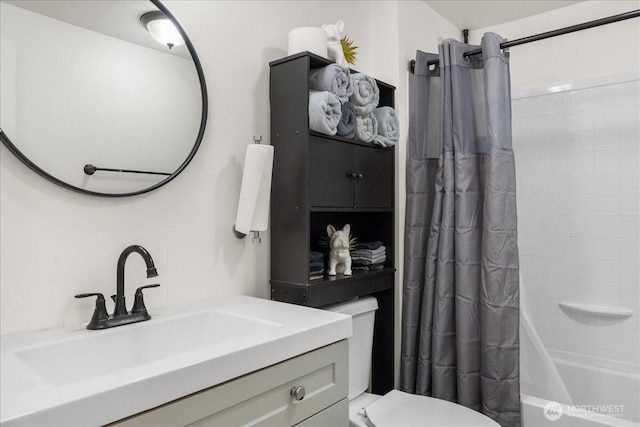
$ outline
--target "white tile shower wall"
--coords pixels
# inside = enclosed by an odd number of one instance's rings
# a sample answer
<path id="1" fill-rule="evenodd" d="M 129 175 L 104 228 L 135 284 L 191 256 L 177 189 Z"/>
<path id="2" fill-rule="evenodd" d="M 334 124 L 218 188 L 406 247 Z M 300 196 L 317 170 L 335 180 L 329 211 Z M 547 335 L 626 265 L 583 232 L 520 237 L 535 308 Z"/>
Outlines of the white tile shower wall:
<path id="1" fill-rule="evenodd" d="M 640 364 L 639 344 L 640 338 L 640 215 L 640 80 L 634 80 L 560 92 L 536 91 L 537 96 L 514 98 L 512 105 L 514 149 L 516 159 L 519 241 L 521 263 L 531 314 L 536 328 L 547 348 L 572 352 L 630 363 Z M 558 306 L 561 301 L 580 302 L 630 308 L 635 312 L 631 318 L 621 320 L 592 318 L 565 312 Z"/>

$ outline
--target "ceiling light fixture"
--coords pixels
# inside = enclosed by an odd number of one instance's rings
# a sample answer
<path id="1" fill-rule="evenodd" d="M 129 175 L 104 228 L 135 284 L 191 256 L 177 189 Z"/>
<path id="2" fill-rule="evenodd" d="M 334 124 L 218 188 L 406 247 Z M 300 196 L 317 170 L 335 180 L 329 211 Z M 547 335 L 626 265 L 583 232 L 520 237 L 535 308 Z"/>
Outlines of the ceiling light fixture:
<path id="1" fill-rule="evenodd" d="M 143 14 L 140 18 L 140 21 L 154 39 L 160 43 L 169 47 L 169 49 L 175 46 L 179 46 L 185 43 L 181 35 L 173 23 L 160 11 L 154 11 Z"/>

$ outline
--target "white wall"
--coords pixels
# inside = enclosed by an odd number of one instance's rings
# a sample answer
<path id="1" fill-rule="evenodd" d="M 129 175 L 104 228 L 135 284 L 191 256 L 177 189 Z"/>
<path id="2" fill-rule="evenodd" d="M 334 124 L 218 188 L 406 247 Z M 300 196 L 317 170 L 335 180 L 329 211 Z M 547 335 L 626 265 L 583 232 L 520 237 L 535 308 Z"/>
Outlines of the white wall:
<path id="1" fill-rule="evenodd" d="M 515 98 L 513 102 L 514 146 L 516 161 L 518 196 L 518 223 L 521 270 L 527 295 L 528 309 L 538 334 L 547 348 L 626 363 L 640 364 L 640 230 L 640 175 L 640 72 L 608 85 L 597 80 L 568 90 Z M 633 310 L 630 318 L 608 319 L 567 312 L 558 307 L 561 302 L 569 302 L 618 307 Z"/>
<path id="2" fill-rule="evenodd" d="M 201 148 L 191 164 L 177 179 L 157 191 L 137 197 L 121 199 L 92 198 L 63 190 L 31 172 L 3 147 L 0 151 L 0 329 L 1 334 L 55 327 L 68 323 L 87 322 L 92 312 L 94 302 L 74 299 L 72 295 L 82 292 L 102 292 L 108 296 L 114 292 L 116 260 L 123 248 L 134 243 L 144 245 L 154 257 L 160 276 L 155 280 L 163 285 L 147 293 L 147 307 L 152 308 L 226 294 L 244 294 L 269 298 L 269 234 L 264 232 L 262 244 L 252 244 L 250 239 L 237 240 L 231 232 L 236 210 L 245 148 L 254 135 L 262 135 L 265 142 L 269 143 L 269 61 L 286 56 L 288 30 L 301 26 L 313 26 L 345 20 L 347 34 L 359 47 L 357 69 L 398 86 L 397 104 L 406 137 L 406 68 L 415 51 L 414 47 L 433 50 L 439 34 L 454 28 L 420 1 L 395 2 L 255 1 L 165 1 L 166 5 L 184 26 L 198 52 L 206 76 L 210 100 L 207 130 Z M 127 264 L 127 294 L 130 302 L 134 288 L 145 282 L 143 262 L 133 254 Z M 404 145 L 402 141 L 398 146 L 398 187 L 404 192 Z M 398 202 L 398 217 L 404 219 L 404 199 Z M 401 254 L 395 263 L 400 266 Z"/>
<path id="3" fill-rule="evenodd" d="M 518 46 L 512 48 L 510 60 L 512 89 L 528 88 L 555 85 L 606 75 L 636 70 L 640 69 L 640 31 L 638 19 L 637 18 Z M 479 44 L 482 35 L 486 32 L 494 32 L 509 40 L 513 40 L 633 10 L 640 8 L 640 1 L 600 1 L 590 0 L 527 18 L 504 24 L 471 31 L 469 35 L 470 44 Z"/>

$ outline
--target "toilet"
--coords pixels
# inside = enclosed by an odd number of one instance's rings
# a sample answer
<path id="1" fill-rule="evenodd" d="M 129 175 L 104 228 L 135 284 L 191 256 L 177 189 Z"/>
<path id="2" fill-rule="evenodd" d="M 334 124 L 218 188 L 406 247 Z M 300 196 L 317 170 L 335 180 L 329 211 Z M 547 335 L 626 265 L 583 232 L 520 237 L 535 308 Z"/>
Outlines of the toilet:
<path id="1" fill-rule="evenodd" d="M 324 309 L 352 316 L 353 334 L 349 339 L 349 423 L 351 427 L 397 427 L 401 426 L 444 427 L 499 427 L 498 423 L 478 412 L 464 406 L 440 399 L 416 395 L 394 390 L 383 396 L 365 393 L 369 386 L 375 312 L 378 307 L 377 300 L 369 295 L 357 299 L 324 307 Z"/>

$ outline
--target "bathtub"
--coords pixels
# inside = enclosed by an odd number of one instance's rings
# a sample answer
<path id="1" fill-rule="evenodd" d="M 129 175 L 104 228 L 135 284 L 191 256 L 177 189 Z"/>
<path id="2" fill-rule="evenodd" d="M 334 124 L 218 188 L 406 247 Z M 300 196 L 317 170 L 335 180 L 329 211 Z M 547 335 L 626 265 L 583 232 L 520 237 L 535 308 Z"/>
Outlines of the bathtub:
<path id="1" fill-rule="evenodd" d="M 521 395 L 523 427 L 564 427 L 619 426 L 623 427 L 640 426 L 640 405 L 637 399 L 640 394 L 640 373 L 637 365 L 621 363 L 564 352 L 549 351 L 551 358 L 573 401 L 573 405 L 559 404 L 536 396 Z"/>

